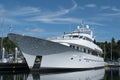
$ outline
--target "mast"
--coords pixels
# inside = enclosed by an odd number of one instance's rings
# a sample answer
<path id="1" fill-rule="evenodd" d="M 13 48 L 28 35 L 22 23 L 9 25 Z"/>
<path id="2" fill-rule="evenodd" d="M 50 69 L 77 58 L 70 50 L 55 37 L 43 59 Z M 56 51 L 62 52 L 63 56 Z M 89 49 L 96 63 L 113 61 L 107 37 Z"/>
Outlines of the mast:
<path id="1" fill-rule="evenodd" d="M 12 31 L 12 24 L 10 24 L 9 29 L 9 33 L 13 32 Z"/>
<path id="2" fill-rule="evenodd" d="M 105 59 L 106 51 L 106 47 L 104 43 L 104 61 Z"/>
<path id="3" fill-rule="evenodd" d="M 112 60 L 112 40 L 111 42 L 111 62 Z"/>
<path id="4" fill-rule="evenodd" d="M 84 20 L 81 20 L 81 24 L 84 29 Z"/>

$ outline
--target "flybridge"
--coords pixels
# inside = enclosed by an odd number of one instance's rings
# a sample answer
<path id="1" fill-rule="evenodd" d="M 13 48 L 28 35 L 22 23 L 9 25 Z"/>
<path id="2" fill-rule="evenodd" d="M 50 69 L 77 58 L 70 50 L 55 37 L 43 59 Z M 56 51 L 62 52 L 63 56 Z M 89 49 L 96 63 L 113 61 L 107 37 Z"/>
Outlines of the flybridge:
<path id="1" fill-rule="evenodd" d="M 71 38 L 69 39 L 76 38 L 80 38 L 78 39 L 82 38 L 86 39 L 85 38 L 90 41 L 94 41 L 94 38 L 92 30 L 90 29 L 88 25 L 84 26 L 81 26 L 83 27 L 77 26 L 77 29 L 75 31 L 68 33 L 64 33 L 63 37 L 64 35 L 64 39 L 67 38 Z"/>
<path id="2" fill-rule="evenodd" d="M 81 27 L 80 29 L 80 26 L 77 26 L 77 29 L 73 32 L 76 33 L 85 33 L 90 35 L 93 36 L 93 33 L 87 24 L 86 27 Z"/>
<path id="3" fill-rule="evenodd" d="M 81 27 L 80 29 L 80 26 L 77 26 L 77 30 L 74 31 L 76 32 L 80 32 L 81 33 L 86 32 L 90 32 L 91 31 L 88 25 L 85 26 L 87 27 Z"/>
<path id="4" fill-rule="evenodd" d="M 79 33 L 87 34 L 92 36 L 93 38 L 93 33 L 91 29 L 90 30 L 89 25 L 83 26 L 81 27 L 78 25 L 76 30 L 70 33 L 63 33 L 66 34 Z"/>

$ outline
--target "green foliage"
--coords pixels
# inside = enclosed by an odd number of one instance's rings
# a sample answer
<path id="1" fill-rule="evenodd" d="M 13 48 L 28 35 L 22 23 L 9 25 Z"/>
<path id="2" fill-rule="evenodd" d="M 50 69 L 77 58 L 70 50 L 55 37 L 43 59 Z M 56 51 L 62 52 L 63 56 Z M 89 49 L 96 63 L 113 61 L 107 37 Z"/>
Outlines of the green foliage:
<path id="1" fill-rule="evenodd" d="M 16 45 L 10 40 L 9 41 L 8 37 L 4 37 L 3 39 L 3 43 L 2 47 L 4 47 L 7 52 L 10 53 L 14 53 Z M 1 45 L 1 41 L 2 39 L 0 37 L 0 45 Z M 1 46 L 0 47 L 1 50 Z"/>
<path id="2" fill-rule="evenodd" d="M 102 49 L 105 55 L 105 60 L 110 60 L 111 54 L 111 48 L 112 48 L 112 59 L 114 60 L 118 60 L 119 57 L 120 59 L 120 40 L 116 41 L 115 40 L 113 37 L 111 40 L 111 42 L 106 42 L 108 41 L 102 42 L 97 42 L 97 46 L 98 44 Z M 111 47 L 111 46 L 112 46 L 112 47 Z"/>

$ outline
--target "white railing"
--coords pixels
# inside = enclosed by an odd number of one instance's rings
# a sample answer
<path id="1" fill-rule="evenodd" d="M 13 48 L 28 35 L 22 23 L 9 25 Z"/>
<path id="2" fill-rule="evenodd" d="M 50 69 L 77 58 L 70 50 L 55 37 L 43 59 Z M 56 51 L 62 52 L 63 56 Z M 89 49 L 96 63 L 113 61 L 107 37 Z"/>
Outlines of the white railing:
<path id="1" fill-rule="evenodd" d="M 50 37 L 52 38 L 47 38 L 47 40 L 76 40 L 77 39 L 78 40 L 83 38 L 78 38 L 66 37 Z"/>

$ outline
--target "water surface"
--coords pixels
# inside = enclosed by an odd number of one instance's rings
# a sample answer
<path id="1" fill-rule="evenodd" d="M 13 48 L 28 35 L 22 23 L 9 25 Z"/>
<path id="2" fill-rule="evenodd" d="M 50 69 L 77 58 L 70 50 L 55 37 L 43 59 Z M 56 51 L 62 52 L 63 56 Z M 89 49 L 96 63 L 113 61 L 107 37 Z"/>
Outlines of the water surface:
<path id="1" fill-rule="evenodd" d="M 55 73 L 57 72 L 53 73 L 55 72 L 48 73 L 44 73 L 36 72 L 28 73 L 24 72 L 18 73 L 12 73 L 6 72 L 8 73 L 2 72 L 0 72 L 0 80 L 120 80 L 120 68 L 116 67 L 118 68 L 109 68 L 103 69 L 105 68 L 100 69 L 90 70 L 82 71 L 70 72 L 66 72 L 58 73 L 60 72 Z"/>

